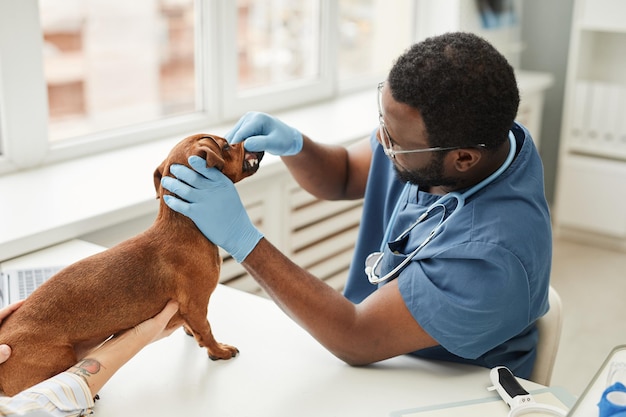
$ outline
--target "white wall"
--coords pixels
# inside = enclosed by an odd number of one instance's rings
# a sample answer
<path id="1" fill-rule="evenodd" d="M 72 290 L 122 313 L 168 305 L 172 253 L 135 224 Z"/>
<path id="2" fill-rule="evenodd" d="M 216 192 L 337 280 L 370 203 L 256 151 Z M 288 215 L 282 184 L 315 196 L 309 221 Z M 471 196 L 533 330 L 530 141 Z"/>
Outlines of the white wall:
<path id="1" fill-rule="evenodd" d="M 541 155 L 544 163 L 546 190 L 548 201 L 552 202 L 554 197 L 558 150 L 561 132 L 561 124 L 568 52 L 574 0 L 523 0 L 523 17 L 521 34 L 525 47 L 521 57 L 521 67 L 526 70 L 547 71 L 554 75 L 554 85 L 546 91 L 541 135 L 542 139 Z"/>

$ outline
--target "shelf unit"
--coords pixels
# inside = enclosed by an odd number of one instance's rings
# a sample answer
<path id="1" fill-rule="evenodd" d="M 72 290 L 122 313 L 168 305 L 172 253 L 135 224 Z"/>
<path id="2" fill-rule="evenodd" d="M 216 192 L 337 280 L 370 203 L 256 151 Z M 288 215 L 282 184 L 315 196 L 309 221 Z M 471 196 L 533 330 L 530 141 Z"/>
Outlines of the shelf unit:
<path id="1" fill-rule="evenodd" d="M 561 236 L 578 240 L 582 239 L 616 249 L 626 250 L 626 194 L 623 190 L 626 183 L 626 59 L 626 22 L 623 18 L 626 13 L 626 2 L 619 0 L 576 0 L 571 34 L 567 75 L 554 216 L 556 232 Z"/>

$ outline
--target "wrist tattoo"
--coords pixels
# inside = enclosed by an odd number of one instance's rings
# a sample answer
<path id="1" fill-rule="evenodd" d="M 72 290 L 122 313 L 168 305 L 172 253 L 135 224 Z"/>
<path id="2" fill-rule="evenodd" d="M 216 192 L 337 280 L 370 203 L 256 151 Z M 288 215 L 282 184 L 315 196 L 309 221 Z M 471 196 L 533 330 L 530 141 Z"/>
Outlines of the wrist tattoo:
<path id="1" fill-rule="evenodd" d="M 98 373 L 101 368 L 101 364 L 96 359 L 87 358 L 82 360 L 72 367 L 71 371 L 75 374 L 80 375 L 86 382 L 90 376 Z"/>

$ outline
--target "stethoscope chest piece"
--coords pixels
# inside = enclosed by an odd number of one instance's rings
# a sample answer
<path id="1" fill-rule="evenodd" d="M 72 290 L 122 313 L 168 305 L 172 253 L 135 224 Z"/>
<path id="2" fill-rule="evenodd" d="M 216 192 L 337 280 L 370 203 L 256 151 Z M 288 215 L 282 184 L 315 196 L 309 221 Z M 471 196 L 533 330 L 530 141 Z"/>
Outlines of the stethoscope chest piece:
<path id="1" fill-rule="evenodd" d="M 380 275 L 380 264 L 383 256 L 383 252 L 373 252 L 367 256 L 365 263 L 365 273 L 367 276 L 370 283 L 375 284 L 382 282 Z"/>

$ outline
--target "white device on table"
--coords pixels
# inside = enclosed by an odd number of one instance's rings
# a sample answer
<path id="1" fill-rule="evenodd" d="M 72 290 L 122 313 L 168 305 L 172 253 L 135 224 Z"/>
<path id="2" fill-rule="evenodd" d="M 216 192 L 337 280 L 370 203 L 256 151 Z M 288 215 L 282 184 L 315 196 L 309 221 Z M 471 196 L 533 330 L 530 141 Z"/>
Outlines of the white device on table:
<path id="1" fill-rule="evenodd" d="M 514 417 L 532 413 L 541 413 L 547 415 L 566 417 L 567 412 L 557 407 L 547 404 L 537 403 L 529 392 L 522 387 L 509 369 L 503 366 L 494 367 L 490 372 L 490 378 L 493 385 L 489 390 L 496 390 L 502 399 L 508 404 L 511 409 L 508 415 L 510 417 Z"/>

